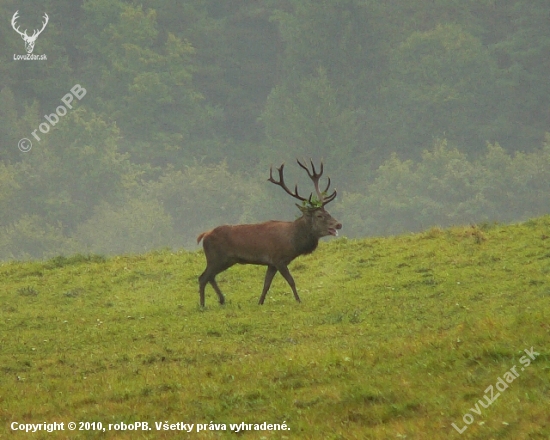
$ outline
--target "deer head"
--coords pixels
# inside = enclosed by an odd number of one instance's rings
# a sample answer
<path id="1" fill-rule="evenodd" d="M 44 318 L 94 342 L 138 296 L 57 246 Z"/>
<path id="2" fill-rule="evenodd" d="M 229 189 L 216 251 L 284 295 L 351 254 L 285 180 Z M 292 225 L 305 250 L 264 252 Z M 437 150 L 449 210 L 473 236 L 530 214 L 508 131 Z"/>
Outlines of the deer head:
<path id="1" fill-rule="evenodd" d="M 44 20 L 42 24 L 42 29 L 38 30 L 35 29 L 32 35 L 30 36 L 27 35 L 27 29 L 23 32 L 19 31 L 19 26 L 16 27 L 16 22 L 19 17 L 18 14 L 18 10 L 12 17 L 11 23 L 14 30 L 21 36 L 25 43 L 25 48 L 28 54 L 30 54 L 33 52 L 35 43 L 37 38 L 42 32 L 46 26 L 49 20 L 48 14 L 44 13 Z"/>
<path id="2" fill-rule="evenodd" d="M 301 161 L 297 160 L 298 165 L 306 171 L 309 177 L 313 182 L 316 195 L 311 192 L 309 197 L 305 198 L 299 195 L 297 184 L 292 192 L 285 183 L 283 175 L 284 167 L 283 163 L 277 170 L 280 176 L 278 181 L 273 178 L 273 171 L 271 167 L 269 181 L 283 188 L 288 194 L 302 202 L 301 205 L 296 204 L 306 219 L 311 220 L 311 227 L 315 236 L 322 237 L 328 235 L 338 236 L 338 230 L 342 227 L 340 223 L 333 218 L 323 207 L 334 200 L 337 194 L 336 189 L 328 196 L 328 192 L 331 182 L 329 177 L 326 188 L 322 192 L 319 186 L 319 182 L 324 170 L 323 162 L 321 162 L 319 173 L 310 159 L 311 170 Z"/>

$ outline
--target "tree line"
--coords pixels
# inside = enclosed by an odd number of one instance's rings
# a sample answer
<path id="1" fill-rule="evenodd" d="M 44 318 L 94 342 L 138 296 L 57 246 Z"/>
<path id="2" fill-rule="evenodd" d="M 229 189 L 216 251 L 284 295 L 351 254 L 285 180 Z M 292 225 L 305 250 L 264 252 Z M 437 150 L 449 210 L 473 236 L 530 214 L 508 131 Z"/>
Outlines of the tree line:
<path id="1" fill-rule="evenodd" d="M 419 1 L 329 0 L 191 1 L 49 0 L 40 9 L 31 0 L 6 1 L 0 5 L 1 22 L 9 23 L 17 9 L 22 28 L 38 27 L 45 11 L 50 21 L 36 43 L 35 54 L 47 54 L 47 61 L 16 61 L 12 55 L 25 52 L 22 40 L 10 26 L 0 27 L 1 55 L 0 70 L 0 258 L 36 258 L 71 252 L 140 252 L 157 247 L 191 246 L 197 233 L 221 223 L 249 222 L 294 215 L 291 205 L 265 182 L 268 166 L 304 156 L 323 159 L 340 195 L 332 211 L 344 224 L 344 234 L 353 237 L 416 230 L 429 226 L 482 221 L 512 221 L 547 212 L 548 137 L 550 48 L 549 5 L 543 1 Z M 27 154 L 16 147 L 52 113 L 75 84 L 81 84 L 88 92 Z"/>

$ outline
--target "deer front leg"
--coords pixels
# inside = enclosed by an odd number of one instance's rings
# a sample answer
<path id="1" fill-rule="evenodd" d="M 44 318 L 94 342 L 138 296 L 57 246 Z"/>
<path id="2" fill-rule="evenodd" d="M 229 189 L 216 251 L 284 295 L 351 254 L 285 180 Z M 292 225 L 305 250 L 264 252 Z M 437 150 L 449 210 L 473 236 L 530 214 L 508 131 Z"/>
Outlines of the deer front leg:
<path id="1" fill-rule="evenodd" d="M 263 305 L 266 296 L 272 282 L 273 278 L 277 271 L 277 267 L 269 265 L 267 269 L 264 281 L 264 285 L 263 290 L 261 296 L 259 300 L 259 305 Z"/>

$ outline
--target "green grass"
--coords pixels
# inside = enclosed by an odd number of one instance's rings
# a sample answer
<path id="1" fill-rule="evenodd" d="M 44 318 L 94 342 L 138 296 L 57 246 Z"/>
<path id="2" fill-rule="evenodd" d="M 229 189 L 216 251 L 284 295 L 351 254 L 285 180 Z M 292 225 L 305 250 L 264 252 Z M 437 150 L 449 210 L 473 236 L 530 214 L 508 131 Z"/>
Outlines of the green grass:
<path id="1" fill-rule="evenodd" d="M 140 255 L 106 258 L 80 255 L 41 262 L 11 262 L 0 265 L 0 436 L 16 439 L 114 438 L 387 439 L 550 439 L 550 320 L 550 216 L 515 225 L 490 225 L 430 230 L 420 234 L 360 240 L 336 239 L 322 244 L 314 254 L 297 259 L 290 267 L 303 303 L 296 303 L 286 282 L 277 274 L 264 306 L 258 306 L 265 268 L 252 266 L 235 266 L 217 277 L 228 303 L 220 307 L 211 286 L 207 287 L 207 308 L 199 309 L 197 277 L 206 266 L 202 252 L 161 251 Z M 13 423 L 72 422 L 121 423 L 148 422 L 152 431 L 68 431 L 32 434 L 9 430 Z M 520 374 L 480 416 L 470 410 L 493 384 L 516 364 Z M 154 422 L 227 424 L 227 431 L 156 431 Z M 250 431 L 239 434 L 231 433 L 229 423 L 265 423 L 287 423 L 289 431 Z M 521 372 L 520 359 L 532 346 L 540 355 Z M 451 425 L 464 426 L 463 415 L 470 412 L 474 421 L 461 436 Z"/>

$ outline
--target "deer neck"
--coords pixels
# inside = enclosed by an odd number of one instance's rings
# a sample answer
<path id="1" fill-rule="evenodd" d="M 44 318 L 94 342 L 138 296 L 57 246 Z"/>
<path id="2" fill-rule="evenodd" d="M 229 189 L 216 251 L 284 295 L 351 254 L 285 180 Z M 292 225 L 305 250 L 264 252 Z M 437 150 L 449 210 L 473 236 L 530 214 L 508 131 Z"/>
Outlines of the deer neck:
<path id="1" fill-rule="evenodd" d="M 293 243 L 295 250 L 299 255 L 308 254 L 312 252 L 317 248 L 318 244 L 319 238 L 315 236 L 312 229 L 311 218 L 308 219 L 305 215 L 294 221 L 295 226 L 294 231 Z"/>

